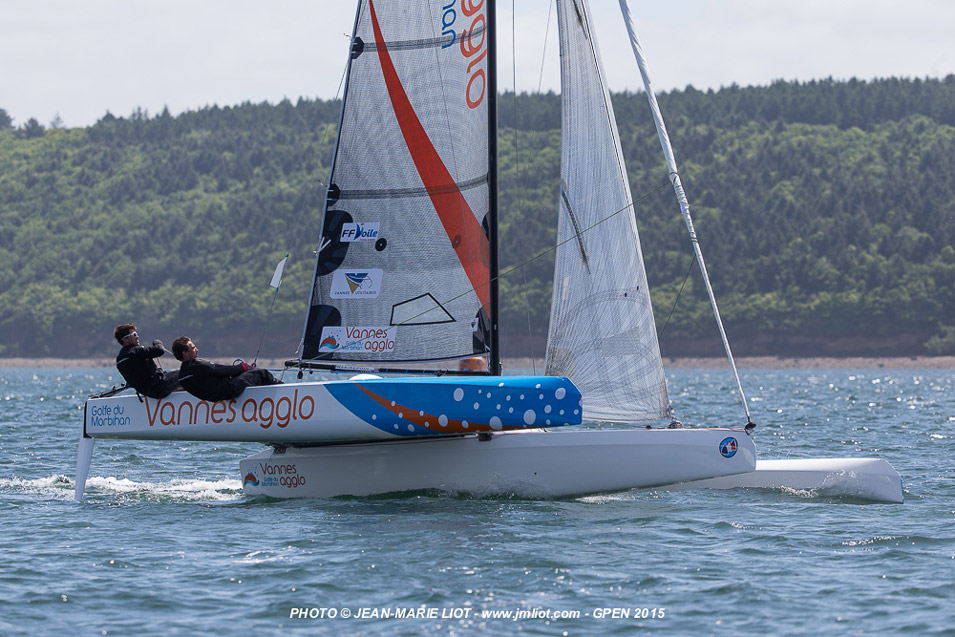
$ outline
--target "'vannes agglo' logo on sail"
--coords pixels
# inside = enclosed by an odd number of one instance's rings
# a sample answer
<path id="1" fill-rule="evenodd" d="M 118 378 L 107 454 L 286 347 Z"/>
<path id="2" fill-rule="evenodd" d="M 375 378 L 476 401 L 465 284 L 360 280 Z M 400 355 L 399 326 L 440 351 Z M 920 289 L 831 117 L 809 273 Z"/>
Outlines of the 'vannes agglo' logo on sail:
<path id="1" fill-rule="evenodd" d="M 473 109 L 482 104 L 487 84 L 485 69 L 475 68 L 487 55 L 486 17 L 482 11 L 484 0 L 460 0 L 459 9 L 468 23 L 462 31 L 460 38 L 460 50 L 462 55 L 469 60 L 467 68 L 468 82 L 465 96 L 468 106 Z M 452 0 L 442 7 L 442 34 L 451 38 L 442 48 L 452 47 L 457 37 L 454 28 L 457 18 L 456 0 Z"/>
<path id="2" fill-rule="evenodd" d="M 394 352 L 396 341 L 396 327 L 349 327 L 327 326 L 322 328 L 319 351 L 324 352 Z"/>

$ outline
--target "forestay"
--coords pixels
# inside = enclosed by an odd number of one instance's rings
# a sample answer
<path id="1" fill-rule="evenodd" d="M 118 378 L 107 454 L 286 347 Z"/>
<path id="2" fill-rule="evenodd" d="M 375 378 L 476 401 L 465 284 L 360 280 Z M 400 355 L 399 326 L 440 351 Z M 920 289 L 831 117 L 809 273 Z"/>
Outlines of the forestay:
<path id="1" fill-rule="evenodd" d="M 489 100 L 487 18 L 482 2 L 465 3 L 448 11 L 440 0 L 406 3 L 365 0 L 359 3 L 338 138 L 325 205 L 322 234 L 300 358 L 333 361 L 419 361 L 456 358 L 487 352 L 490 307 L 488 223 L 489 197 L 488 105 Z"/>
<path id="2" fill-rule="evenodd" d="M 608 89 L 605 84 L 596 40 L 593 36 L 588 4 L 583 0 L 557 0 L 561 57 L 562 130 L 561 183 L 557 252 L 546 366 L 546 374 L 568 376 L 582 392 L 585 419 L 623 422 L 657 420 L 668 417 L 669 401 L 629 185 Z"/>
<path id="3" fill-rule="evenodd" d="M 642 79 L 661 145 L 669 171 L 669 177 L 681 209 L 710 302 L 730 365 L 736 381 L 739 397 L 747 418 L 747 424 L 752 422 L 749 410 L 730 345 L 725 331 L 699 243 L 693 224 L 688 200 L 682 185 L 667 130 L 652 87 L 645 57 L 637 37 L 632 16 L 627 0 L 619 0 L 622 13 Z"/>

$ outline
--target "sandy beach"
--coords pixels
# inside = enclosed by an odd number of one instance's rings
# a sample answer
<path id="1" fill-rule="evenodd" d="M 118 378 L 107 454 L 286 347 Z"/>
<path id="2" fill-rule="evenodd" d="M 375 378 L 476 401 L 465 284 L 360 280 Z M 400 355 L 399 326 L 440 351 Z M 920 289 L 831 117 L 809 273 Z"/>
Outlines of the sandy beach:
<path id="1" fill-rule="evenodd" d="M 955 369 L 955 356 L 865 357 L 810 357 L 804 358 L 763 356 L 759 357 L 740 357 L 736 359 L 738 367 L 743 370 L 748 369 Z M 0 368 L 87 368 L 114 367 L 116 361 L 111 358 L 0 358 Z M 726 358 L 664 358 L 664 367 L 674 369 L 713 369 L 729 367 Z M 543 374 L 544 359 L 516 358 L 506 359 L 503 364 L 505 370 L 536 370 Z M 259 366 L 274 369 L 283 367 L 284 359 L 260 359 Z M 231 364 L 231 360 L 213 359 L 217 362 Z M 168 367 L 176 367 L 176 361 L 170 360 Z"/>

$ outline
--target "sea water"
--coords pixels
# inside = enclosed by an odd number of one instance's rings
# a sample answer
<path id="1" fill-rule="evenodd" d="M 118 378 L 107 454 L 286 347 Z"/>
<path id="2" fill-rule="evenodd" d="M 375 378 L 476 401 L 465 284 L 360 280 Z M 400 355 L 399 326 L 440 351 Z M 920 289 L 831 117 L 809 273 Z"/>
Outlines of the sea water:
<path id="1" fill-rule="evenodd" d="M 117 635 L 434 634 L 685 634 L 690 635 L 955 634 L 955 372 L 932 370 L 783 370 L 743 372 L 760 458 L 883 457 L 899 471 L 904 482 L 905 504 L 876 504 L 798 491 L 637 491 L 562 500 L 474 499 L 422 492 L 375 498 L 282 500 L 243 496 L 237 462 L 262 448 L 256 444 L 97 440 L 84 503 L 73 501 L 75 460 L 85 396 L 120 382 L 113 370 L 0 369 L 0 635 Z M 746 423 L 728 371 L 677 370 L 668 375 L 674 406 L 686 426 L 740 426 Z"/>

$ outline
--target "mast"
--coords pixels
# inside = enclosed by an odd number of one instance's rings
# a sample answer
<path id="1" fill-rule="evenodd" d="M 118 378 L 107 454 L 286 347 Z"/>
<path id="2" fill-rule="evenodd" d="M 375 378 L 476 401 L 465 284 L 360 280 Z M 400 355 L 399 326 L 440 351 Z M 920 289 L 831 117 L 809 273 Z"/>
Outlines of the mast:
<path id="1" fill-rule="evenodd" d="M 497 49 L 496 26 L 496 0 L 488 0 L 487 11 L 488 46 L 487 76 L 488 80 L 488 102 L 489 202 L 488 219 L 490 306 L 490 350 L 489 371 L 491 375 L 500 375 L 502 371 L 499 344 L 499 274 L 498 251 L 498 155 L 497 130 L 498 124 L 497 101 Z"/>

